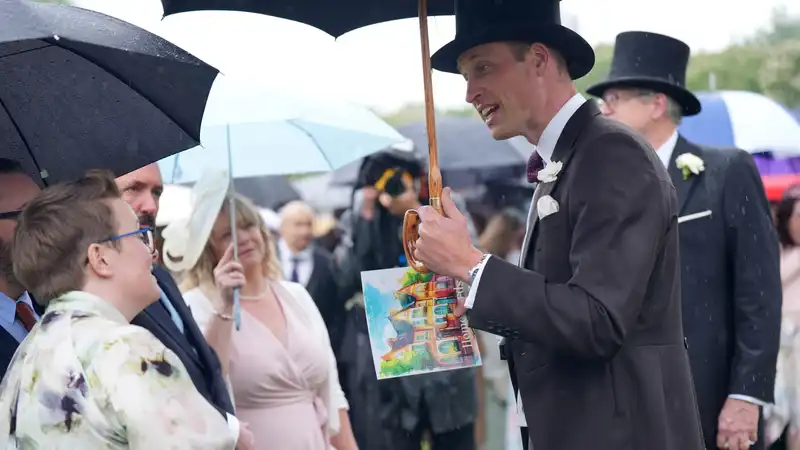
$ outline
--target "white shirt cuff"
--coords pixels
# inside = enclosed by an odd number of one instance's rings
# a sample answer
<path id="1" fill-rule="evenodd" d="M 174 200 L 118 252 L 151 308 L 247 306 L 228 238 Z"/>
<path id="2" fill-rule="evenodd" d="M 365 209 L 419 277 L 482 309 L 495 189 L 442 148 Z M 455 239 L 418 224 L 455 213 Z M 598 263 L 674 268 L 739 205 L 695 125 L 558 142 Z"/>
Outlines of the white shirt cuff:
<path id="1" fill-rule="evenodd" d="M 767 403 L 756 398 L 744 395 L 736 394 L 732 394 L 728 396 L 728 398 L 741 400 L 744 401 L 755 404 L 759 406 L 763 407 L 767 405 Z"/>
<path id="2" fill-rule="evenodd" d="M 238 439 L 240 431 L 240 423 L 236 417 L 228 413 L 226 413 L 227 418 L 227 422 L 236 443 L 238 443 Z"/>
<path id="3" fill-rule="evenodd" d="M 479 264 L 475 278 L 472 284 L 469 289 L 467 297 L 465 301 L 465 307 L 468 309 L 472 309 L 478 289 L 478 285 L 480 281 L 482 273 L 488 261 L 492 256 L 490 256 L 483 259 Z"/>

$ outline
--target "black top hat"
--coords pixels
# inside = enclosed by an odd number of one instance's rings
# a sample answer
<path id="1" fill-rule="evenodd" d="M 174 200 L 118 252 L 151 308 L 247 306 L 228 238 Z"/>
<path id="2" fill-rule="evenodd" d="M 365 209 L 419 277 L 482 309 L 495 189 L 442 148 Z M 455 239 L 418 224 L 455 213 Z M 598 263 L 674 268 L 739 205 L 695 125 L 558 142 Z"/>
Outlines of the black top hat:
<path id="1" fill-rule="evenodd" d="M 651 90 L 665 94 L 677 102 L 681 107 L 684 116 L 697 115 L 701 110 L 701 103 L 685 86 L 686 73 L 691 49 L 684 42 L 668 36 L 648 32 L 632 31 L 617 35 L 611 67 L 607 80 L 590 87 L 586 92 L 600 98 L 607 89 L 617 87 L 631 87 Z"/>
<path id="2" fill-rule="evenodd" d="M 568 71 L 573 80 L 588 74 L 594 65 L 595 57 L 592 47 L 577 33 L 561 25 L 559 0 L 455 0 L 456 37 L 432 55 L 432 65 L 434 69 L 445 72 L 458 73 L 457 59 L 466 51 L 474 47 L 488 43 L 504 41 L 538 42 L 557 50 L 565 59 Z"/>

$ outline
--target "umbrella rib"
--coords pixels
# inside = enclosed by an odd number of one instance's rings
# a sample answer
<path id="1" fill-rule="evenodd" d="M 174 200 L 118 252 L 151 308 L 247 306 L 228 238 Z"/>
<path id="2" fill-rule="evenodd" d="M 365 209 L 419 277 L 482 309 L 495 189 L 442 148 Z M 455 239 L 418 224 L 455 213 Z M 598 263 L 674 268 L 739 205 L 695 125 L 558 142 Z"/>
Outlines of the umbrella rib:
<path id="1" fill-rule="evenodd" d="M 119 74 L 99 63 L 93 59 L 74 49 L 62 46 L 48 38 L 45 42 L 49 43 L 51 45 L 72 53 L 84 59 L 112 76 L 129 87 L 133 91 L 163 114 L 173 123 L 179 128 L 191 139 L 198 145 L 200 144 L 199 139 L 195 139 L 192 133 L 188 131 L 169 114 L 156 104 L 149 98 L 145 95 L 135 86 L 128 82 L 124 81 L 122 77 Z M 60 38 L 59 41 L 64 41 L 64 38 Z"/>
<path id="2" fill-rule="evenodd" d="M 328 165 L 331 170 L 335 169 L 334 168 L 329 159 L 323 150 L 319 143 L 311 133 L 302 126 L 294 121 L 293 119 L 288 119 L 287 122 L 299 130 L 308 137 L 317 148 L 325 161 Z"/>
<path id="3" fill-rule="evenodd" d="M 11 112 L 6 105 L 1 96 L 0 98 L 0 107 L 5 111 L 8 116 L 11 123 L 22 141 L 23 144 L 35 166 L 39 177 L 46 187 L 48 184 L 46 178 L 42 172 L 40 165 L 35 156 L 26 138 L 15 119 Z"/>
<path id="4" fill-rule="evenodd" d="M 0 56 L 0 59 L 2 59 L 23 54 L 40 50 L 51 46 L 50 44 L 40 39 L 34 40 L 43 44 L 43 46 L 39 47 L 26 49 L 18 51 L 11 53 L 5 54 L 2 56 Z"/>

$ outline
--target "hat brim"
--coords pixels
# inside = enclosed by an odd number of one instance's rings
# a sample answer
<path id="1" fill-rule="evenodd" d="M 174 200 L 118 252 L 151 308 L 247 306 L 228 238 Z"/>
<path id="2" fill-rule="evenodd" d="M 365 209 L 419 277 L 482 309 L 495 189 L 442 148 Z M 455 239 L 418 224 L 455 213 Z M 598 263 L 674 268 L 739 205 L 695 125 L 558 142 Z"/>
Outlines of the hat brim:
<path id="1" fill-rule="evenodd" d="M 455 39 L 442 47 L 431 56 L 432 68 L 444 72 L 459 74 L 458 63 L 458 58 L 465 52 L 475 47 L 490 43 L 508 41 L 534 42 L 541 43 L 558 51 L 566 61 L 569 74 L 573 80 L 585 76 L 593 68 L 595 60 L 594 50 L 589 43 L 578 34 L 566 27 L 556 24 L 543 24 L 539 25 L 495 27 L 479 33 L 471 34 L 457 35 Z"/>
<path id="2" fill-rule="evenodd" d="M 613 88 L 633 88 L 650 90 L 662 93 L 671 98 L 680 106 L 684 117 L 693 116 L 701 112 L 702 107 L 700 102 L 692 92 L 684 88 L 657 78 L 637 77 L 620 77 L 607 80 L 596 84 L 588 88 L 587 91 L 590 95 L 597 97 L 602 97 L 606 90 Z"/>
<path id="3" fill-rule="evenodd" d="M 168 269 L 174 272 L 180 272 L 192 269 L 199 259 L 210 237 L 214 225 L 221 211 L 228 193 L 229 183 L 228 172 L 223 170 L 208 169 L 194 186 L 192 190 L 192 207 L 190 216 L 186 219 L 176 221 L 167 226 L 162 233 L 163 240 L 162 258 Z"/>

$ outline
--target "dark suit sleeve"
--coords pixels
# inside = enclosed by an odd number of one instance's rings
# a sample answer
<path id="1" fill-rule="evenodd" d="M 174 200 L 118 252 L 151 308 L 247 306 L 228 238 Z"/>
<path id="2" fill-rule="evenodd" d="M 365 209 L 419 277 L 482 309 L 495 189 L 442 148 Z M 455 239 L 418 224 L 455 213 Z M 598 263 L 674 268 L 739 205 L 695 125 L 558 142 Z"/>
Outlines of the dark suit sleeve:
<path id="1" fill-rule="evenodd" d="M 738 149 L 730 159 L 726 175 L 723 195 L 729 263 L 732 268 L 731 281 L 733 285 L 735 341 L 728 393 L 750 396 L 768 403 L 773 401 L 777 357 L 779 346 L 782 293 L 779 264 L 779 246 L 761 178 L 750 154 Z"/>
<path id="2" fill-rule="evenodd" d="M 638 142 L 628 134 L 606 134 L 583 150 L 571 186 L 559 185 L 556 189 L 569 189 L 569 201 L 557 214 L 570 214 L 572 239 L 568 253 L 573 276 L 564 284 L 550 282 L 540 273 L 519 268 L 492 256 L 483 270 L 469 318 L 471 326 L 536 344 L 551 351 L 578 358 L 605 359 L 613 357 L 624 342 L 639 315 L 649 281 L 671 220 L 670 205 L 676 202 L 673 188 L 659 178 L 653 162 Z M 540 235 L 538 241 L 548 238 Z"/>

